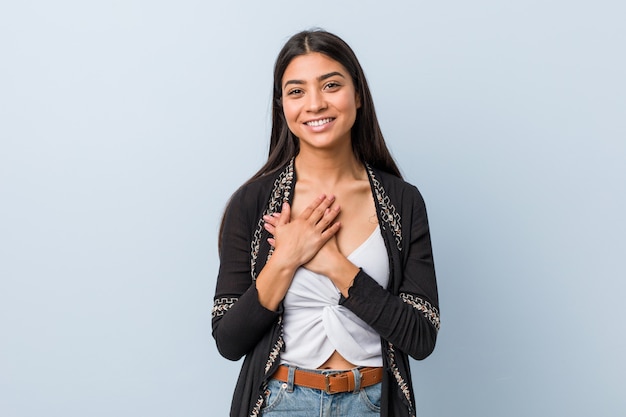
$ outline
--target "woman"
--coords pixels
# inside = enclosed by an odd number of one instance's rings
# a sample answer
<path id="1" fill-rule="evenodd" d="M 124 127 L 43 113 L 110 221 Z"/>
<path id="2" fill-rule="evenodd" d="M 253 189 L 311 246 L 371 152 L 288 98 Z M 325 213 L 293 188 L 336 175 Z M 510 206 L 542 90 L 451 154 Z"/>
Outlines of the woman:
<path id="1" fill-rule="evenodd" d="M 320 30 L 297 33 L 285 44 L 277 59 L 274 70 L 273 119 L 269 156 L 266 165 L 234 194 L 224 214 L 220 235 L 220 267 L 212 316 L 213 334 L 221 355 L 235 361 L 245 356 L 231 407 L 231 416 L 415 416 L 415 403 L 408 358 L 423 359 L 433 351 L 439 326 L 438 298 L 427 217 L 423 200 L 417 189 L 403 181 L 382 137 L 363 70 L 350 47 L 335 35 Z"/>

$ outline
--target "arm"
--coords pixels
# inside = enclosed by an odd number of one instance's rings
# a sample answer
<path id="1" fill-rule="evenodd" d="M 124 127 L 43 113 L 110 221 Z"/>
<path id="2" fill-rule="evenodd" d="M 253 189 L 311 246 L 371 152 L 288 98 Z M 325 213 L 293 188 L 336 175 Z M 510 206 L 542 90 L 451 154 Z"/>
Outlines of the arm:
<path id="1" fill-rule="evenodd" d="M 296 269 L 311 258 L 341 227 L 338 223 L 331 224 L 339 212 L 339 207 L 330 209 L 335 197 L 320 196 L 296 218 L 292 220 L 289 204 L 284 203 L 282 215 L 262 217 L 266 222 L 264 227 L 275 236 L 269 240 L 275 249 L 271 257 L 261 270 L 255 282 L 252 282 L 250 268 L 250 238 L 253 234 L 254 222 L 242 212 L 243 202 L 241 190 L 233 198 L 226 212 L 221 240 L 220 264 L 213 316 L 213 334 L 220 353 L 228 359 L 237 360 L 251 350 L 271 327 L 281 314 L 280 304 L 290 285 Z"/>
<path id="2" fill-rule="evenodd" d="M 245 189 L 240 189 L 232 198 L 225 212 L 223 229 L 220 238 L 221 245 L 220 256 L 220 263 L 212 316 L 212 334 L 216 341 L 217 347 L 221 355 L 230 360 L 238 360 L 253 348 L 279 317 L 279 312 L 268 310 L 260 304 L 256 287 L 252 281 L 250 260 L 251 242 L 255 227 L 254 216 L 246 212 L 246 201 L 254 200 L 254 196 L 246 196 Z"/>
<path id="3" fill-rule="evenodd" d="M 287 293 L 296 270 L 302 265 L 311 259 L 339 229 L 340 223 L 332 223 L 340 211 L 338 206 L 330 208 L 334 200 L 334 196 L 320 195 L 300 215 L 292 219 L 290 204 L 284 203 L 282 207 L 282 212 L 264 216 L 264 228 L 274 236 L 268 239 L 268 243 L 275 247 L 272 256 L 260 273 L 256 283 L 261 304 L 272 310 L 277 309 L 280 303 Z"/>
<path id="4" fill-rule="evenodd" d="M 401 285 L 397 296 L 382 287 L 362 270 L 357 274 L 349 291 L 348 297 L 341 300 L 341 304 L 349 309 L 375 329 L 383 338 L 416 359 L 423 359 L 433 352 L 439 327 L 438 298 L 430 237 L 425 206 L 420 194 L 415 190 L 415 196 L 412 200 L 411 209 L 404 211 L 405 220 L 403 229 L 410 228 L 410 233 L 403 233 L 410 238 L 404 244 L 404 250 L 409 252 L 404 256 Z"/>

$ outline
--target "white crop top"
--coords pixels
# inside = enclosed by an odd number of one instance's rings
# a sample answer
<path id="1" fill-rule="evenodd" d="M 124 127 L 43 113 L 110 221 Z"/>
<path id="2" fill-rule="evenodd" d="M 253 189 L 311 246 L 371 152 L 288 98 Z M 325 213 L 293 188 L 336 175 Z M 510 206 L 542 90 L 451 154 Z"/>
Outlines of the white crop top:
<path id="1" fill-rule="evenodd" d="M 301 267 L 295 273 L 293 280 L 284 300 L 284 312 L 283 317 L 285 350 L 281 355 L 281 363 L 294 365 L 302 368 L 316 369 L 326 362 L 335 349 L 348 361 L 358 366 L 367 366 L 378 367 L 382 366 L 382 360 L 380 336 L 369 326 L 348 309 L 338 304 L 341 296 L 340 292 L 329 278 Z M 362 269 L 382 286 L 387 287 L 389 276 L 389 260 L 380 229 L 377 227 L 369 238 L 350 254 L 347 258 Z"/>

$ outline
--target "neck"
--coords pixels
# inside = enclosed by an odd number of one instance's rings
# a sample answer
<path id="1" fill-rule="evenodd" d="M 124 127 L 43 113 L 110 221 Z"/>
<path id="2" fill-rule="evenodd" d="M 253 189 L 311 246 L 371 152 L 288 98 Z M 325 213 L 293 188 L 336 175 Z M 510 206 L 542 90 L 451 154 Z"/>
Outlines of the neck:
<path id="1" fill-rule="evenodd" d="M 343 151 L 335 149 L 331 151 L 323 151 L 319 150 L 311 151 L 302 151 L 295 157 L 295 168 L 297 173 L 298 181 L 311 181 L 318 184 L 323 184 L 327 186 L 333 186 L 345 180 L 364 179 L 366 175 L 363 165 L 358 161 L 351 148 Z"/>

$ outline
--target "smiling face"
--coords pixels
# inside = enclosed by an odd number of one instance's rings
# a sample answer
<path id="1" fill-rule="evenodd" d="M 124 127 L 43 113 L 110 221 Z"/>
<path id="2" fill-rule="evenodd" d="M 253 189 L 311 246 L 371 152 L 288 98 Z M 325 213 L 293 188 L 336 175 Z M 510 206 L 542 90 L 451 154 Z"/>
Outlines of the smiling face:
<path id="1" fill-rule="evenodd" d="M 331 149 L 340 146 L 350 146 L 351 137 L 350 133 L 356 119 L 357 110 L 360 106 L 360 101 L 355 91 L 354 84 L 347 70 L 338 62 L 320 53 L 311 53 L 295 57 L 289 64 L 282 77 L 282 107 L 287 124 L 292 133 L 300 139 L 300 150 L 305 151 L 309 149 Z"/>

